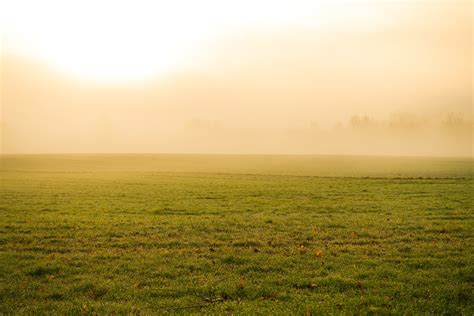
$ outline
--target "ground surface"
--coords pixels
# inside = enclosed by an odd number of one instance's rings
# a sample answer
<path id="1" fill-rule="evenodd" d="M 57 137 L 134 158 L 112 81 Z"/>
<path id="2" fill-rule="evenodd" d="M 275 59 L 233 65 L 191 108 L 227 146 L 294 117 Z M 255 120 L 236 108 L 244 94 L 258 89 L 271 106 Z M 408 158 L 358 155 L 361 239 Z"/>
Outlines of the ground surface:
<path id="1" fill-rule="evenodd" d="M 128 314 L 193 313 L 226 314 L 296 314 L 315 313 L 474 314 L 474 217 L 472 160 L 283 156 L 89 156 L 2 156 L 0 194 L 0 314 Z"/>

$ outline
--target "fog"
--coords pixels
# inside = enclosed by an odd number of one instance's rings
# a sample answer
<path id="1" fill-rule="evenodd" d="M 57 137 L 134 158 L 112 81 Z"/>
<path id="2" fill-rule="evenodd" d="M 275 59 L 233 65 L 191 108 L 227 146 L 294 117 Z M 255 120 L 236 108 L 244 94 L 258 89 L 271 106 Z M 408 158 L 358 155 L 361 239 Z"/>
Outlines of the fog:
<path id="1" fill-rule="evenodd" d="M 37 58 L 14 53 L 6 39 L 3 43 L 1 89 L 1 153 L 141 153 L 247 153 L 472 156 L 473 141 L 472 82 L 472 18 L 470 2 L 427 2 L 413 6 L 407 5 L 388 6 L 383 17 L 391 22 L 375 26 L 344 25 L 337 28 L 240 29 L 209 41 L 199 48 L 200 56 L 190 68 L 138 80 L 119 82 L 98 82 L 83 80 Z"/>

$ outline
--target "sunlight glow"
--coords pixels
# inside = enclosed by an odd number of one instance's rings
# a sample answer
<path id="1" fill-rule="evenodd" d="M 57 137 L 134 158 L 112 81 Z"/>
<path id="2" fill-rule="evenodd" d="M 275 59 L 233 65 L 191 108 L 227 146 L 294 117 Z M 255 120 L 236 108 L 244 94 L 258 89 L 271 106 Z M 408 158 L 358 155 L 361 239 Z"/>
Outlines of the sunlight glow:
<path id="1" fill-rule="evenodd" d="M 348 7 L 347 2 L 327 1 L 217 1 L 213 0 L 191 1 L 91 1 L 62 1 L 56 0 L 34 1 L 20 0 L 10 2 L 6 8 L 2 8 L 4 25 L 7 31 L 7 43 L 9 48 L 25 54 L 40 58 L 84 79 L 101 80 L 118 80 L 140 78 L 186 67 L 198 66 L 200 51 L 210 42 L 214 41 L 226 32 L 241 32 L 249 29 L 266 30 L 276 28 L 286 28 L 294 26 L 306 28 L 324 27 L 350 21 L 366 21 L 377 16 L 368 10 L 353 10 L 358 7 Z"/>

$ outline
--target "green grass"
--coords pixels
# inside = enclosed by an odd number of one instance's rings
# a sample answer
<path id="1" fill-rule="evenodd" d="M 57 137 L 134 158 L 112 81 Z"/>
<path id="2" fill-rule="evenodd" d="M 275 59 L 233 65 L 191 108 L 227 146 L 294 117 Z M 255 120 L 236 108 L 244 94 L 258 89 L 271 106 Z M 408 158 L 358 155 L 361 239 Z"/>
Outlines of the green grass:
<path id="1" fill-rule="evenodd" d="M 93 155 L 71 155 L 67 156 L 2 156 L 0 191 L 0 314 L 160 314 L 164 313 L 229 314 L 328 314 L 474 314 L 474 217 L 472 159 L 457 159 L 288 156 L 261 156 Z"/>

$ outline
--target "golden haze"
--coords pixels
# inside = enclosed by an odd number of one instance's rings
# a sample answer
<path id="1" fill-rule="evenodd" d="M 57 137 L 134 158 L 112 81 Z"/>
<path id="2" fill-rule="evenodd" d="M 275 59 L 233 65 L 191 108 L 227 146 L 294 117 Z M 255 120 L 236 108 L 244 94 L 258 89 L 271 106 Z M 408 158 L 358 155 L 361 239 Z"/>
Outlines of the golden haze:
<path id="1" fill-rule="evenodd" d="M 448 1 L 390 2 L 386 1 L 306 2 L 268 2 L 252 11 L 250 1 L 230 8 L 212 1 L 203 1 L 203 7 L 182 13 L 179 6 L 161 8 L 169 18 L 160 24 L 153 23 L 153 11 L 136 5 L 130 13 L 126 4 L 120 4 L 117 16 L 105 7 L 95 12 L 88 25 L 79 28 L 77 20 L 69 23 L 63 18 L 66 27 L 50 24 L 33 33 L 34 25 L 5 33 L 2 44 L 1 125 L 2 153 L 117 152 L 269 153 L 471 156 L 473 141 L 472 87 L 472 5 L 470 1 Z M 85 19 L 91 7 L 86 6 L 81 13 Z M 145 21 L 137 26 L 131 22 Z"/>

